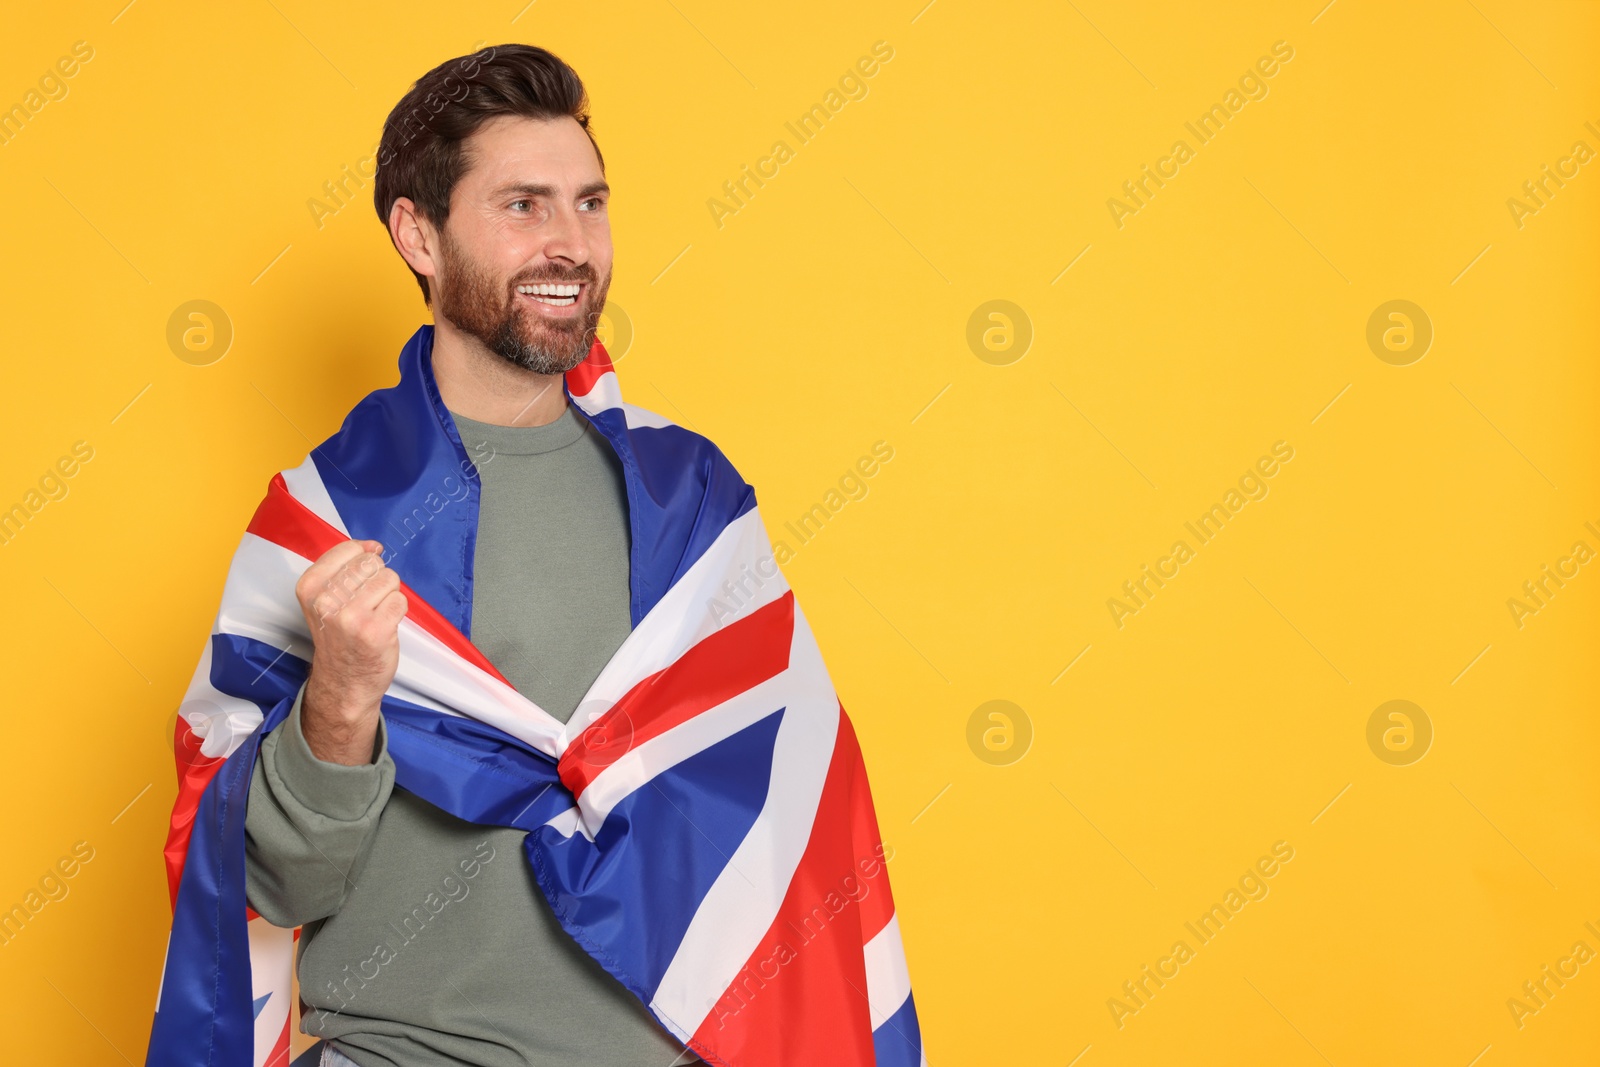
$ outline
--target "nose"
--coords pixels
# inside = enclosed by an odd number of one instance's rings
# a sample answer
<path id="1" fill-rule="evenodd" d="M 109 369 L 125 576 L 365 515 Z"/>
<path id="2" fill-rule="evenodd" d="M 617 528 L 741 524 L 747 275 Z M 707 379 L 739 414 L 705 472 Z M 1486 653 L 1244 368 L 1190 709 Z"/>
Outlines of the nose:
<path id="1" fill-rule="evenodd" d="M 545 258 L 553 261 L 563 260 L 572 266 L 581 266 L 587 263 L 590 257 L 580 222 L 577 218 L 575 209 L 568 205 L 557 209 L 546 224 L 546 238 L 542 251 Z"/>

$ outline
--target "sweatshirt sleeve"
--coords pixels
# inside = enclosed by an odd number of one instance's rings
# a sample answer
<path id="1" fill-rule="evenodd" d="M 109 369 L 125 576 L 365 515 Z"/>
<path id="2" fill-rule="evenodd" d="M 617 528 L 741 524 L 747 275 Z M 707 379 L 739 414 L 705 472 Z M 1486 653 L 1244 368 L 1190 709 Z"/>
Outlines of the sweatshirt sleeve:
<path id="1" fill-rule="evenodd" d="M 264 737 L 253 774 L 246 816 L 246 857 L 247 897 L 252 907 L 273 925 L 290 928 L 331 916 L 339 910 L 371 846 L 377 824 L 394 784 L 394 763 L 387 751 L 386 725 L 380 715 L 371 763 L 352 766 L 319 760 L 311 751 L 301 729 L 302 686 L 288 717 Z"/>

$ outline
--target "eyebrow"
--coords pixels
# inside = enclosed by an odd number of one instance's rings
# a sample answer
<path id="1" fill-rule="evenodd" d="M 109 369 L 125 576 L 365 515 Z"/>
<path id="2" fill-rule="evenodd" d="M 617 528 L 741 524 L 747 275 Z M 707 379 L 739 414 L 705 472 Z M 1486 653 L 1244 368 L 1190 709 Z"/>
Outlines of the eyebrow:
<path id="1" fill-rule="evenodd" d="M 536 197 L 555 197 L 559 192 L 553 185 L 527 182 L 512 182 L 498 188 L 490 195 L 495 199 L 514 193 Z M 595 180 L 580 188 L 577 193 L 579 199 L 599 193 L 610 193 L 610 186 L 603 180 Z"/>

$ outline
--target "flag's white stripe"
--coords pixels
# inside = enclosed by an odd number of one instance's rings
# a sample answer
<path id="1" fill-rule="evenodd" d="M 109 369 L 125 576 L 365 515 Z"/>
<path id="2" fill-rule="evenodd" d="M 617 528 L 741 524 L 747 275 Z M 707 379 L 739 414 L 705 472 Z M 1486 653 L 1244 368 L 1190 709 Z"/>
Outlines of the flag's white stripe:
<path id="1" fill-rule="evenodd" d="M 587 393 L 571 395 L 580 408 L 591 415 L 610 409 L 622 409 L 628 429 L 675 427 L 677 424 L 657 413 L 622 400 L 618 379 L 614 371 L 608 371 L 599 377 Z"/>
<path id="2" fill-rule="evenodd" d="M 591 839 L 617 804 L 661 773 L 786 706 L 794 686 L 787 669 L 659 735 L 636 745 L 628 744 L 625 726 L 618 740 L 627 750 L 594 778 L 578 800 Z"/>
<path id="3" fill-rule="evenodd" d="M 809 841 L 837 735 L 840 708 L 807 622 L 797 605 L 789 671 L 794 690 L 777 734 L 772 760 L 772 774 L 765 805 L 727 865 L 705 895 L 657 989 L 650 1006 L 685 1042 L 698 1030 L 770 928 Z"/>
<path id="4" fill-rule="evenodd" d="M 864 947 L 864 953 L 871 1027 L 874 1031 L 903 1006 L 911 991 L 910 978 L 901 940 L 897 913 L 885 925 Z"/>
<path id="5" fill-rule="evenodd" d="M 400 666 L 388 692 L 403 699 L 468 716 L 501 729 L 552 756 L 558 756 L 557 742 L 565 725 L 505 683 L 463 659 L 408 617 L 402 620 L 399 630 Z"/>
<path id="6" fill-rule="evenodd" d="M 568 808 L 547 820 L 545 824 L 558 831 L 564 837 L 570 838 L 575 833 L 579 833 L 592 842 L 595 836 L 589 832 L 582 820 L 579 808 L 575 805 Z"/>
<path id="7" fill-rule="evenodd" d="M 295 593 L 295 584 L 309 564 L 304 558 L 248 531 L 243 536 L 228 573 L 214 631 L 255 639 L 306 660 L 311 656 L 312 642 Z"/>
<path id="8" fill-rule="evenodd" d="M 631 429 L 644 428 L 668 428 L 677 426 L 672 421 L 652 411 L 627 402 L 622 402 L 621 406 L 625 414 L 626 425 Z"/>
<path id="9" fill-rule="evenodd" d="M 273 926 L 259 916 L 247 924 L 249 951 L 252 976 L 252 1000 L 270 995 L 254 1022 L 254 1067 L 264 1067 L 265 1060 L 289 1021 L 292 998 L 291 972 L 294 953 L 293 930 Z"/>
<path id="10" fill-rule="evenodd" d="M 243 536 L 229 568 L 212 634 L 225 633 L 255 639 L 303 659 L 310 658 L 311 642 L 292 590 L 306 562 L 248 531 Z M 231 754 L 261 723 L 262 711 L 254 702 L 218 691 L 209 681 L 213 658 L 212 640 L 208 637 L 180 712 L 201 743 L 200 752 L 207 757 L 223 758 Z"/>
<path id="11" fill-rule="evenodd" d="M 158 1013 L 163 993 L 170 955 L 172 935 L 169 929 L 169 934 L 164 951 L 163 962 L 153 1011 Z"/>
<path id="12" fill-rule="evenodd" d="M 615 371 L 609 370 L 599 376 L 587 392 L 583 394 L 572 394 L 572 399 L 586 412 L 592 415 L 604 410 L 617 407 L 622 403 L 619 383 Z"/>
<path id="13" fill-rule="evenodd" d="M 329 493 L 312 456 L 310 453 L 299 467 L 281 472 L 289 491 L 292 496 L 349 538 L 349 532 Z"/>
<path id="14" fill-rule="evenodd" d="M 259 725 L 263 717 L 261 709 L 253 702 L 218 690 L 211 684 L 210 673 L 213 656 L 212 642 L 208 635 L 197 667 L 179 710 L 180 715 L 201 743 L 199 750 L 202 755 L 213 758 L 225 758 Z"/>
<path id="15" fill-rule="evenodd" d="M 607 710 L 640 681 L 672 664 L 699 641 L 782 596 L 789 588 L 772 555 L 771 546 L 757 508 L 753 508 L 729 524 L 684 575 L 665 594 L 626 639 L 596 679 L 567 724 L 562 747 Z M 718 584 L 731 581 L 744 583 L 732 592 Z"/>

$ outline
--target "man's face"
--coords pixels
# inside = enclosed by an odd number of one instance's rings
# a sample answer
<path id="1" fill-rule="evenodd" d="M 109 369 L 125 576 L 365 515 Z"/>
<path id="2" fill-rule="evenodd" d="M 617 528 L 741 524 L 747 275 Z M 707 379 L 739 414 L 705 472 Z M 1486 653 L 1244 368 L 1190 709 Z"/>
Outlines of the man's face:
<path id="1" fill-rule="evenodd" d="M 541 374 L 563 374 L 583 361 L 592 346 L 612 275 L 612 253 L 608 209 L 609 192 L 588 134 L 570 117 L 543 121 L 504 115 L 485 124 L 465 142 L 468 166 L 452 193 L 450 216 L 440 236 L 437 272 L 430 282 L 438 315 L 507 361 Z"/>

